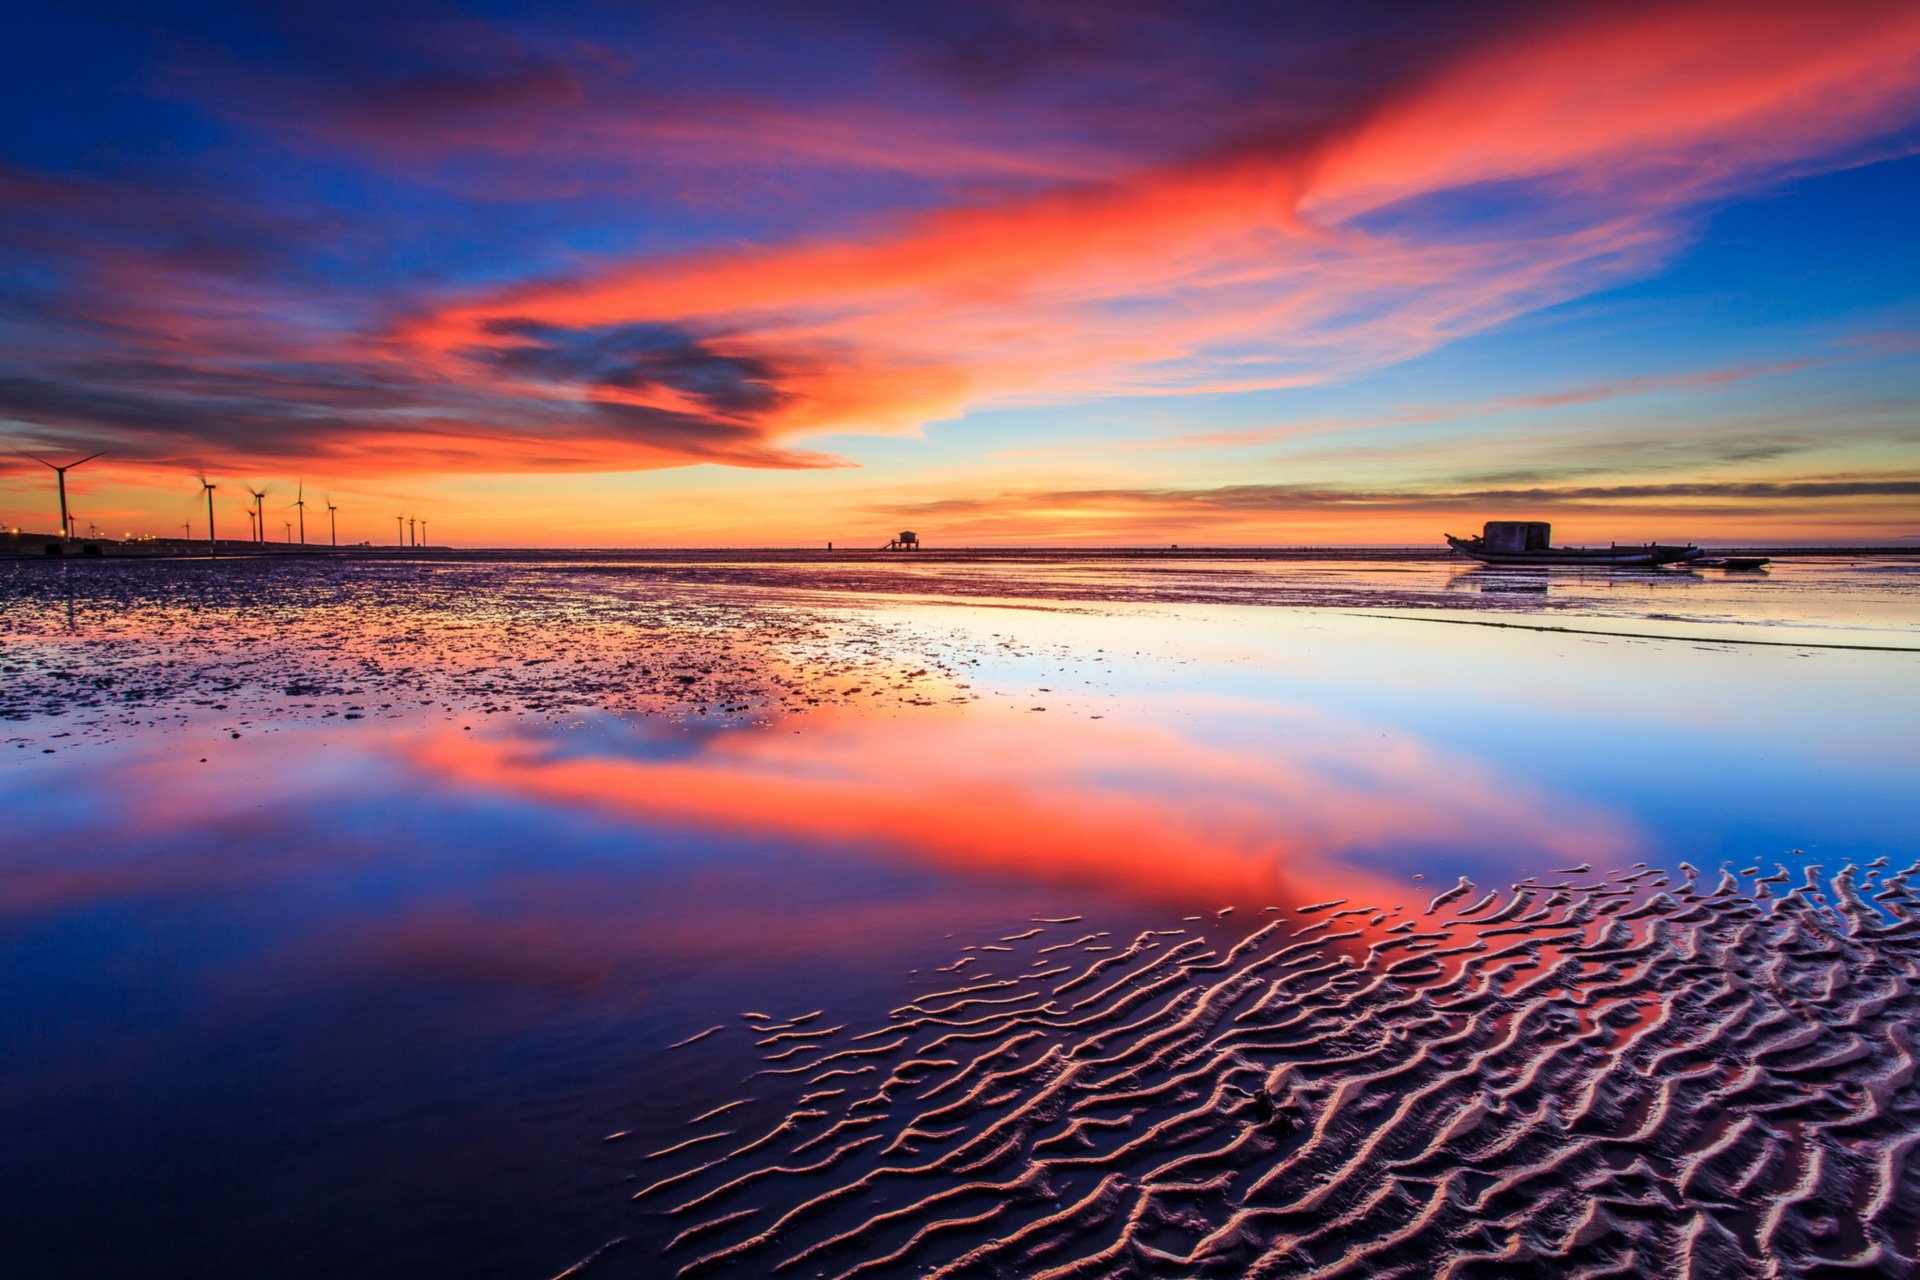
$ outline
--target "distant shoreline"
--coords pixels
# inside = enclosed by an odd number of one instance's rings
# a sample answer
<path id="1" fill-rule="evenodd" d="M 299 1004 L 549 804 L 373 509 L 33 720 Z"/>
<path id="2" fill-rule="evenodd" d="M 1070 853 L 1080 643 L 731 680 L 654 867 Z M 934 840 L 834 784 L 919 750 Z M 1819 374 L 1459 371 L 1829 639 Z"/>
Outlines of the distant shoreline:
<path id="1" fill-rule="evenodd" d="M 970 562 L 1195 560 L 1236 561 L 1388 560 L 1438 562 L 1461 559 L 1446 546 L 1183 546 L 1013 546 L 932 548 L 909 552 L 809 547 L 481 548 L 261 544 L 222 540 L 216 555 L 221 560 L 299 559 L 408 560 L 495 562 L 522 560 L 602 561 L 621 559 L 658 562 L 759 563 L 965 563 Z M 103 560 L 208 560 L 206 544 L 174 539 L 128 542 L 77 538 L 59 555 L 46 555 L 45 546 L 59 542 L 55 535 L 0 535 L 0 559 L 56 563 Z M 1920 557 L 1920 545 L 1769 545 L 1701 543 L 1710 554 L 1787 558 L 1878 557 Z"/>

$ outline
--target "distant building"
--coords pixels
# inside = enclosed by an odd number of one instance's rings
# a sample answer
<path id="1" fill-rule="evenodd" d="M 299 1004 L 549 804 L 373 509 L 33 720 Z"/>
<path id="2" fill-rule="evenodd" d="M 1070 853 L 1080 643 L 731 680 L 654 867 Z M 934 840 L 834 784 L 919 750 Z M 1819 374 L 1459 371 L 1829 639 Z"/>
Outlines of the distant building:
<path id="1" fill-rule="evenodd" d="M 1547 550 L 1550 545 L 1551 525 L 1545 522 L 1487 521 L 1483 529 L 1483 540 L 1487 550 L 1496 553 L 1521 553 Z"/>

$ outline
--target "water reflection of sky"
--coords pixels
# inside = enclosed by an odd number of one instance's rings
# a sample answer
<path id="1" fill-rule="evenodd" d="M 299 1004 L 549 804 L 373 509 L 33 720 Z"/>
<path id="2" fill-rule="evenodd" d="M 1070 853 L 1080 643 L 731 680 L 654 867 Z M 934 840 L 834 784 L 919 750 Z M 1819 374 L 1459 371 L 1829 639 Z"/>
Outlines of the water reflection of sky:
<path id="1" fill-rule="evenodd" d="M 1619 620 L 1669 619 L 1810 637 L 1817 631 L 1845 630 L 1861 641 L 1908 643 L 1920 608 L 1920 564 L 1906 558 L 1841 556 L 1776 560 L 1758 571 L 1676 568 L 1657 570 L 1536 568 L 1477 565 L 1458 557 L 1422 559 L 1285 558 L 1268 560 L 1093 559 L 1041 554 L 1021 560 L 905 559 L 839 565 L 816 562 L 701 565 L 638 561 L 598 566 L 610 578 L 644 582 L 659 574 L 683 586 L 700 583 L 857 594 L 858 598 L 940 596 L 1280 604 L 1297 607 L 1407 607 L 1552 614 Z"/>
<path id="2" fill-rule="evenodd" d="M 0 1069 L 8 1238 L 24 1242 L 25 1273 L 260 1274 L 542 1275 L 633 1224 L 618 1188 L 623 1165 L 594 1141 L 610 1129 L 663 1130 L 740 1094 L 751 1053 L 738 1033 L 670 1054 L 661 1047 L 743 1011 L 884 1011 L 958 946 L 1033 914 L 1077 914 L 1116 930 L 1219 907 L 1334 898 L 1423 898 L 1452 874 L 1508 878 L 1570 862 L 1761 860 L 1801 848 L 1826 863 L 1912 855 L 1920 691 L 1910 657 L 1429 626 L 1327 612 L 1198 608 L 1070 613 L 939 606 L 929 621 L 976 630 L 975 703 L 817 712 L 706 726 L 594 714 L 566 723 L 334 722 L 207 746 L 168 734 L 13 762 L 0 779 L 0 962 L 7 1055 Z"/>

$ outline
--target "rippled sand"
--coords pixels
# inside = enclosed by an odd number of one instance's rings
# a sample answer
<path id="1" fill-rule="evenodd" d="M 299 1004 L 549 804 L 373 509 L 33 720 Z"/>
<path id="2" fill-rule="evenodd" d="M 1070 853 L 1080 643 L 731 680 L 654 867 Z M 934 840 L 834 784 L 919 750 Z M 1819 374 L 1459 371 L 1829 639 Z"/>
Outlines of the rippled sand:
<path id="1" fill-rule="evenodd" d="M 826 1012 L 739 1015 L 768 1064 L 748 1085 L 786 1098 L 787 1115 L 764 1131 L 735 1129 L 727 1106 L 689 1120 L 687 1140 L 635 1158 L 639 1205 L 677 1231 L 666 1254 L 675 1275 L 946 1276 L 1324 1276 L 1909 1274 L 1920 1233 L 1920 1190 L 1909 1164 L 1920 1135 L 1912 1025 L 1920 1010 L 1920 904 L 1909 881 L 1920 865 L 1889 875 L 1883 861 L 1863 871 L 1724 870 L 1711 884 L 1642 866 L 1600 875 L 1581 868 L 1487 892 L 1464 879 L 1420 909 L 1331 902 L 1280 911 L 1229 945 L 1230 916 L 1115 938 L 1065 918 L 1038 920 L 959 952 L 940 985 L 871 1028 L 834 1025 Z M 619 1256 L 617 1240 L 579 1269 Z"/>

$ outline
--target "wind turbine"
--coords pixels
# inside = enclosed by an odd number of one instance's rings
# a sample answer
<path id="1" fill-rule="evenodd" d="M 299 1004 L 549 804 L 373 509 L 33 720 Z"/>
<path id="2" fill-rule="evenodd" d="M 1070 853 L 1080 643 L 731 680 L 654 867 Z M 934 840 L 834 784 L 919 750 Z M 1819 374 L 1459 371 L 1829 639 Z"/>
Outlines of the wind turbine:
<path id="1" fill-rule="evenodd" d="M 417 519 L 409 517 L 407 522 L 409 534 L 409 546 L 418 546 L 417 529 L 416 531 Z"/>
<path id="2" fill-rule="evenodd" d="M 336 505 L 331 503 L 330 494 L 323 497 L 329 516 L 330 540 L 330 546 L 337 547 L 337 527 L 335 513 L 338 509 Z"/>
<path id="3" fill-rule="evenodd" d="M 396 546 L 405 546 L 404 528 L 405 517 L 396 515 Z"/>
<path id="4" fill-rule="evenodd" d="M 248 491 L 254 499 L 254 509 L 253 524 L 255 532 L 255 541 L 259 543 L 265 543 L 263 501 L 267 491 L 263 488 L 257 490 L 249 486 Z"/>
<path id="5" fill-rule="evenodd" d="M 424 546 L 428 545 L 426 532 L 427 528 L 427 519 L 421 518 L 419 523 L 420 539 L 420 544 Z"/>
<path id="6" fill-rule="evenodd" d="M 296 502 L 292 506 L 298 510 L 299 528 L 300 532 L 299 541 L 301 545 L 305 546 L 304 519 L 304 483 L 301 479 L 298 483 Z"/>
<path id="7" fill-rule="evenodd" d="M 213 494 L 217 486 L 203 477 L 200 477 L 206 499 L 209 524 L 209 550 L 210 556 L 217 556 L 217 538 L 215 530 L 215 524 Z"/>
<path id="8" fill-rule="evenodd" d="M 65 478 L 67 471 L 101 456 L 101 451 L 65 465 L 57 465 L 29 453 L 25 455 L 55 471 L 57 476 L 59 497 L 62 537 L 66 540 L 72 540 L 72 522 L 68 512 Z"/>

